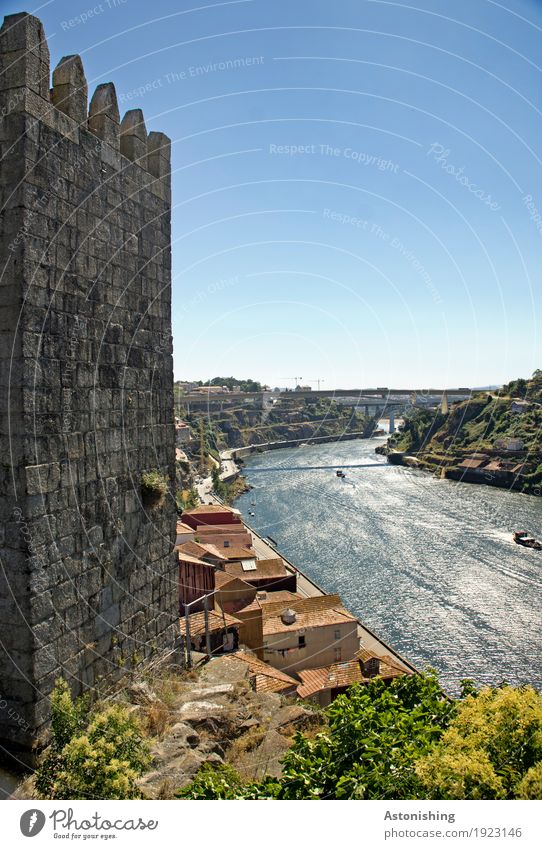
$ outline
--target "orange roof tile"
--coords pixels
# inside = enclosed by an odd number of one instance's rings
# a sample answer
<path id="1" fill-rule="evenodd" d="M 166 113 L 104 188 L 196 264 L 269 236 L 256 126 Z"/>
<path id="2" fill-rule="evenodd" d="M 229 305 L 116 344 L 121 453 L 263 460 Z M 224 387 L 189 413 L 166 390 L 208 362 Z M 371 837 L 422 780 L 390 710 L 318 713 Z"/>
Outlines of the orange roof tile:
<path id="1" fill-rule="evenodd" d="M 350 660 L 315 669 L 299 670 L 298 674 L 302 682 L 297 689 L 298 695 L 302 698 L 306 698 L 323 690 L 347 687 L 357 683 L 366 684 L 375 678 L 365 677 L 358 660 Z M 401 674 L 409 674 L 408 671 L 386 662 L 392 658 L 387 656 L 380 658 L 380 671 L 376 678 L 389 679 Z M 359 656 L 360 652 L 355 655 Z"/>
<path id="2" fill-rule="evenodd" d="M 203 561 L 198 558 L 178 550 L 178 556 L 179 562 L 188 563 L 204 566 L 209 569 L 214 568 L 207 562 Z"/>
<path id="3" fill-rule="evenodd" d="M 241 562 L 235 561 L 226 563 L 224 567 L 227 573 L 240 577 L 249 582 L 253 579 L 264 579 L 268 580 L 281 579 L 289 575 L 283 562 L 280 558 L 266 560 L 255 560 L 255 564 L 256 568 L 245 571 Z"/>
<path id="4" fill-rule="evenodd" d="M 240 626 L 242 623 L 234 617 L 226 613 L 219 613 L 209 609 L 208 616 L 209 632 L 215 632 L 231 626 Z M 205 634 L 205 612 L 190 614 L 190 633 L 192 637 Z M 180 630 L 182 635 L 186 637 L 186 625 L 185 618 L 181 616 L 180 623 Z"/>
<path id="5" fill-rule="evenodd" d="M 179 518 L 176 525 L 176 531 L 179 535 L 179 533 L 188 533 L 195 534 L 195 529 L 188 525 L 183 522 Z"/>
<path id="6" fill-rule="evenodd" d="M 231 657 L 248 664 L 250 675 L 254 682 L 256 692 L 280 692 L 286 690 L 297 688 L 299 682 L 285 673 L 270 666 L 258 658 L 252 653 L 244 651 L 239 651 L 231 655 Z"/>
<path id="7" fill-rule="evenodd" d="M 176 550 L 181 553 L 201 558 L 211 555 L 216 558 L 222 561 L 226 560 L 226 559 L 217 548 L 209 544 L 202 544 L 192 541 L 188 541 L 176 547 Z"/>

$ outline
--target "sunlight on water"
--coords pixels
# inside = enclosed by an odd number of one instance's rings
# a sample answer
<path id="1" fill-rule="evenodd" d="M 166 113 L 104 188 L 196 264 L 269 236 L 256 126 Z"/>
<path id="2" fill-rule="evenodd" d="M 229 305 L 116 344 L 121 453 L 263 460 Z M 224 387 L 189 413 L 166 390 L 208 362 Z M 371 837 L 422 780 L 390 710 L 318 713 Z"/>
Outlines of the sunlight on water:
<path id="1" fill-rule="evenodd" d="M 246 459 L 246 477 L 255 488 L 236 503 L 248 520 L 248 510 L 256 512 L 249 520 L 262 535 L 271 534 L 282 552 L 327 591 L 340 593 L 348 609 L 419 667 L 434 666 L 448 688 L 455 691 L 461 678 L 469 677 L 486 684 L 507 680 L 514 684 L 529 682 L 542 687 L 542 626 L 541 599 L 542 553 L 522 549 L 511 541 L 512 530 L 521 526 L 542 538 L 542 500 L 487 487 L 443 481 L 423 473 L 389 465 L 374 450 L 378 440 L 363 440 L 271 452 Z M 334 472 L 344 467 L 347 477 L 342 481 Z"/>

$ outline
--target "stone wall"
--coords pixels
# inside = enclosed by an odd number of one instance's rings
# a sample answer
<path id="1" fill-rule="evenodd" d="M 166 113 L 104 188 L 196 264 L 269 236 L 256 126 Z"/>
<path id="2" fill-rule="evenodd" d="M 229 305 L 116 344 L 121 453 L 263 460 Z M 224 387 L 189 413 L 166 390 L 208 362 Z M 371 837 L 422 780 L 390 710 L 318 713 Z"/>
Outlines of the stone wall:
<path id="1" fill-rule="evenodd" d="M 50 693 L 57 676 L 64 675 L 76 693 L 110 679 L 155 654 L 175 647 L 178 629 L 178 582 L 174 557 L 175 507 L 172 492 L 151 506 L 142 498 L 141 473 L 152 469 L 174 482 L 174 446 L 171 318 L 170 195 L 170 141 L 163 133 L 147 132 L 141 110 L 131 110 L 120 120 L 114 86 L 109 83 L 97 87 L 87 111 L 87 86 L 79 56 L 63 57 L 54 71 L 50 90 L 49 51 L 41 22 L 31 15 L 8 15 L 0 31 L 0 392 L 0 434 L 2 453 L 0 468 L 0 739 L 4 747 L 28 749 L 47 725 Z"/>

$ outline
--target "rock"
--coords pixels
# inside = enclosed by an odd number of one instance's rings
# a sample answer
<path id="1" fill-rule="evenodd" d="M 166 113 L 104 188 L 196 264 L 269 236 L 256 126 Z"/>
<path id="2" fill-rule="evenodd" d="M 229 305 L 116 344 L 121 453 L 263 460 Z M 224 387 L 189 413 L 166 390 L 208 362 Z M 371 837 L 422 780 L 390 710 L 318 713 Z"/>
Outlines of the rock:
<path id="1" fill-rule="evenodd" d="M 223 683 L 201 687 L 197 687 L 193 688 L 189 691 L 190 701 L 203 700 L 219 696 L 226 695 L 234 696 L 235 692 L 235 686 L 231 683 Z"/>
<path id="2" fill-rule="evenodd" d="M 129 696 L 135 704 L 149 706 L 155 704 L 161 703 L 161 701 L 151 689 L 147 683 L 143 682 L 138 682 L 129 686 L 127 690 Z"/>
<path id="3" fill-rule="evenodd" d="M 202 700 L 200 701 L 190 701 L 184 704 L 177 713 L 183 722 L 194 723 L 203 722 L 215 718 L 219 720 L 226 711 L 226 706 L 219 703 Z"/>

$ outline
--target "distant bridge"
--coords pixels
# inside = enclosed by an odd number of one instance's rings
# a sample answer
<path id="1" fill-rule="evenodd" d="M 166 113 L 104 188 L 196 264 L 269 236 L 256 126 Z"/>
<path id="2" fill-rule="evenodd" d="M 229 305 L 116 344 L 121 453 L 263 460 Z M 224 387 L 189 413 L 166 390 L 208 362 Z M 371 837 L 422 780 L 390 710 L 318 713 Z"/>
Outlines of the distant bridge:
<path id="1" fill-rule="evenodd" d="M 200 391 L 180 396 L 179 400 L 188 403 L 206 402 L 211 403 L 223 401 L 261 401 L 273 398 L 290 398 L 309 399 L 342 398 L 359 399 L 360 404 L 366 403 L 370 399 L 381 399 L 388 405 L 394 402 L 400 403 L 402 399 L 414 397 L 419 398 L 442 398 L 445 394 L 450 398 L 468 398 L 473 394 L 473 390 L 465 387 L 440 389 L 436 388 L 395 388 L 379 387 L 364 389 L 302 390 L 290 390 L 278 392 L 271 391 L 249 392 L 228 392 L 220 393 Z"/>

